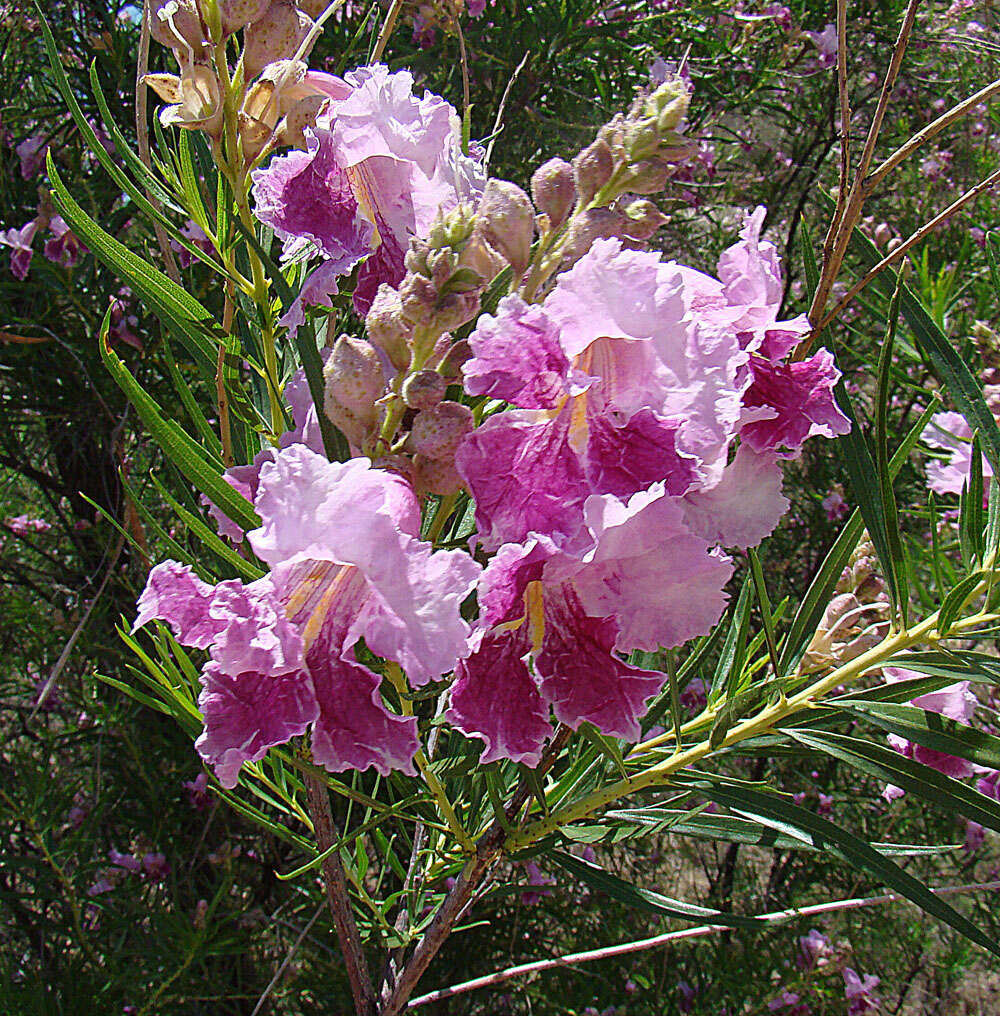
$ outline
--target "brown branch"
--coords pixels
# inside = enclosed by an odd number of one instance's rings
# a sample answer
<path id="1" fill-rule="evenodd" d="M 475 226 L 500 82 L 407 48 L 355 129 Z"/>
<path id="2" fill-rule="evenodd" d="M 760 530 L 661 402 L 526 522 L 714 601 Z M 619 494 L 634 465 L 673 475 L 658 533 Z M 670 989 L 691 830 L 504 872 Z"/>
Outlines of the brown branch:
<path id="1" fill-rule="evenodd" d="M 475 897 L 477 891 L 492 866 L 500 859 L 507 833 L 505 825 L 498 820 L 483 835 L 477 843 L 476 856 L 468 862 L 424 934 L 395 984 L 385 992 L 380 1016 L 399 1016 L 424 972 L 451 933 L 455 925 Z M 543 776 L 554 764 L 571 735 L 570 727 L 561 724 L 536 769 L 539 776 Z M 505 810 L 505 820 L 508 824 L 516 818 L 531 794 L 530 784 L 523 780 Z"/>
<path id="2" fill-rule="evenodd" d="M 814 338 L 850 304 L 857 295 L 879 274 L 886 268 L 898 261 L 914 246 L 929 235 L 932 231 L 967 204 L 1000 181 L 1000 170 L 998 170 L 966 192 L 892 251 L 852 286 L 836 305 L 816 326 L 812 334 Z"/>
<path id="3" fill-rule="evenodd" d="M 860 216 L 869 190 L 866 186 L 866 177 L 875 149 L 889 99 L 897 77 L 911 32 L 920 0 L 910 0 L 901 25 L 876 109 L 871 122 L 857 171 L 845 206 L 841 207 L 839 193 L 838 200 L 839 217 L 836 211 L 830 226 L 825 244 L 821 276 L 808 315 L 814 326 L 822 315 L 834 283 L 840 271 L 851 234 Z M 795 357 L 800 358 L 807 353 L 814 336 L 810 336 L 800 346 Z M 846 44 L 842 35 L 838 40 L 838 60 Z M 838 0 L 838 20 L 842 5 L 846 23 L 846 0 Z"/>
<path id="4" fill-rule="evenodd" d="M 334 825 L 328 791 L 325 785 L 315 777 L 309 776 L 305 780 L 308 809 L 313 823 L 317 847 L 321 853 L 328 852 L 321 865 L 328 899 L 353 996 L 357 1016 L 376 1016 L 376 1001 L 360 936 L 352 911 L 347 883 L 338 850 L 328 850 L 339 839 Z"/>

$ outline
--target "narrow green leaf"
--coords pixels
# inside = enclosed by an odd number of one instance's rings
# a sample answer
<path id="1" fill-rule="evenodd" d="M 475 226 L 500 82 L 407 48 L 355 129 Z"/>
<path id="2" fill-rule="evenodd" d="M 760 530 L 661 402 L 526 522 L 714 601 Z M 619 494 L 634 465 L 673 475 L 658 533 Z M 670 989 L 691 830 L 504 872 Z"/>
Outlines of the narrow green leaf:
<path id="1" fill-rule="evenodd" d="M 723 926 L 748 928 L 758 926 L 762 923 L 759 919 L 730 914 L 663 896 L 658 893 L 636 887 L 601 868 L 597 865 L 558 850 L 547 855 L 553 862 L 593 889 L 603 893 L 631 908 L 684 920 L 718 924 Z"/>
<path id="2" fill-rule="evenodd" d="M 152 436 L 185 477 L 216 504 L 229 518 L 246 530 L 257 528 L 260 524 L 260 518 L 248 501 L 223 479 L 219 472 L 206 457 L 204 449 L 199 445 L 175 423 L 165 418 L 156 402 L 144 391 L 112 349 L 108 341 L 110 308 L 101 329 L 100 343 L 102 358 L 113 377 L 134 407 Z"/>
<path id="3" fill-rule="evenodd" d="M 726 629 L 726 635 L 711 683 L 708 699 L 710 703 L 717 701 L 724 691 L 730 695 L 729 687 L 742 671 L 743 661 L 740 657 L 745 650 L 745 644 L 749 624 L 750 598 L 752 579 L 748 574 L 744 579 L 739 596 L 733 607 L 728 623 L 718 627 Z"/>
<path id="4" fill-rule="evenodd" d="M 832 596 L 833 591 L 846 563 L 856 546 L 864 527 L 864 522 L 860 512 L 855 509 L 813 579 L 793 619 L 784 643 L 779 661 L 784 675 L 788 675 L 798 664 L 813 635 Z M 889 470 L 891 476 L 895 477 L 909 457 L 923 431 L 938 408 L 938 404 L 934 399 L 920 417 L 890 461 Z"/>
<path id="5" fill-rule="evenodd" d="M 991 769 L 1000 769 L 1000 738 L 943 716 L 911 705 L 853 700 L 838 700 L 838 706 L 854 713 L 886 731 L 935 751 L 961 758 Z"/>
<path id="6" fill-rule="evenodd" d="M 896 786 L 941 808 L 947 813 L 957 810 L 967 818 L 995 831 L 1000 831 L 1000 803 L 961 782 L 907 757 L 887 747 L 837 733 L 813 731 L 807 732 L 792 729 L 785 732 L 802 743 L 823 752 L 875 778 Z"/>
<path id="7" fill-rule="evenodd" d="M 937 628 L 940 637 L 946 637 L 951 630 L 952 624 L 956 621 L 966 602 L 976 587 L 984 578 L 984 572 L 975 572 L 963 579 L 948 593 L 940 609 Z"/>
<path id="8" fill-rule="evenodd" d="M 929 651 L 900 654 L 887 661 L 890 665 L 909 669 L 925 674 L 950 678 L 952 683 L 967 680 L 978 683 L 986 683 L 1000 685 L 1000 658 L 969 650 L 938 649 Z"/>
<path id="9" fill-rule="evenodd" d="M 837 855 L 859 870 L 875 878 L 966 937 L 1000 957 L 1000 945 L 915 878 L 863 840 L 831 822 L 774 795 L 743 788 L 736 792 L 715 784 L 706 792 L 713 800 L 737 813 L 782 830 L 792 828 L 806 833 L 817 847 Z"/>

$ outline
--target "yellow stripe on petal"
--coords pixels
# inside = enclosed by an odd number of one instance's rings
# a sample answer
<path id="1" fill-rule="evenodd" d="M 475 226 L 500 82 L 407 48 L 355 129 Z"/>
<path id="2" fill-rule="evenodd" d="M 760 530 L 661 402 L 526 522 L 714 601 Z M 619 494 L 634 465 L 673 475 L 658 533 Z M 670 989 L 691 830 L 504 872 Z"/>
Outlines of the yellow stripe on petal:
<path id="1" fill-rule="evenodd" d="M 541 649 L 545 626 L 544 617 L 543 588 L 541 582 L 536 580 L 528 583 L 524 595 L 532 644 L 532 654 L 536 655 Z"/>

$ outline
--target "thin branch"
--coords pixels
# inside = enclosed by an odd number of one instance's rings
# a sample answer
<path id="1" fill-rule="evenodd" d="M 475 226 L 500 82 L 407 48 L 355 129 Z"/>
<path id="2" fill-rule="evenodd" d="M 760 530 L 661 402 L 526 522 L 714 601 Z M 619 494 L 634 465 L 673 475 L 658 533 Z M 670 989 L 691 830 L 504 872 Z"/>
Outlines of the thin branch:
<path id="1" fill-rule="evenodd" d="M 327 853 L 321 865 L 328 899 L 353 996 L 357 1016 L 375 1016 L 376 1010 L 375 996 L 360 937 L 351 906 L 346 879 L 338 851 L 328 849 L 338 840 L 331 812 L 328 789 L 319 779 L 309 776 L 305 780 L 308 809 L 313 823 L 318 851 Z"/>
<path id="2" fill-rule="evenodd" d="M 502 127 L 505 109 L 514 85 L 517 79 L 528 61 L 531 50 L 527 50 L 508 81 L 500 101 L 483 162 L 484 168 L 488 175 L 488 168 L 496 139 Z"/>
<path id="3" fill-rule="evenodd" d="M 813 339 L 836 317 L 840 314 L 869 283 L 886 268 L 898 261 L 914 246 L 928 236 L 931 232 L 965 206 L 1000 181 L 1000 170 L 998 170 L 966 192 L 892 251 L 852 286 L 836 305 L 816 326 L 813 333 Z"/>
<path id="4" fill-rule="evenodd" d="M 944 113 L 914 135 L 875 169 L 865 181 L 866 188 L 872 190 L 895 168 L 914 152 L 951 124 L 1000 92 L 1000 78 Z"/>
<path id="5" fill-rule="evenodd" d="M 379 63 L 393 30 L 402 5 L 402 0 L 395 0 L 388 12 L 370 59 L 369 64 Z"/>
<path id="6" fill-rule="evenodd" d="M 284 958 L 251 1012 L 251 1016 L 258 1016 L 270 995 L 280 980 L 288 966 L 326 904 L 320 904 L 308 922 L 301 931 Z"/>
<path id="7" fill-rule="evenodd" d="M 412 1000 L 406 1008 L 411 1009 L 533 973 L 634 953 L 677 941 L 708 936 L 729 929 L 719 925 L 703 925 L 622 944 L 519 965 L 426 994 Z M 798 908 L 792 908 L 763 915 L 757 919 L 764 922 L 779 923 L 816 914 L 851 910 L 906 900 L 896 893 L 887 893 L 879 896 L 844 900 Z M 959 893 L 995 890 L 1000 887 L 1000 880 L 986 883 L 944 887 L 930 890 L 940 896 Z"/>

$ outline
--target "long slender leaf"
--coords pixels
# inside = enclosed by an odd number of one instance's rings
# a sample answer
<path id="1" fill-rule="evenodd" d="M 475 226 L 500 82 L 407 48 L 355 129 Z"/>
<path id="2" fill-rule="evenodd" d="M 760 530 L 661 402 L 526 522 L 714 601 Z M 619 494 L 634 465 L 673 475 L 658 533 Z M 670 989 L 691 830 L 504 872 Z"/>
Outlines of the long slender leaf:
<path id="1" fill-rule="evenodd" d="M 719 804 L 729 808 L 737 813 L 782 830 L 793 829 L 805 834 L 819 847 L 839 856 L 856 868 L 875 878 L 972 941 L 1000 957 L 1000 945 L 918 880 L 860 838 L 831 822 L 776 796 L 745 788 L 735 791 L 716 783 L 709 786 L 705 793 Z"/>
<path id="2" fill-rule="evenodd" d="M 838 700 L 838 707 L 849 711 L 886 731 L 935 751 L 961 758 L 991 769 L 1000 769 L 1000 738 L 943 716 L 911 705 L 854 700 Z"/>
<path id="3" fill-rule="evenodd" d="M 1000 832 L 1000 803 L 961 782 L 879 744 L 832 732 L 788 730 L 789 735 L 804 744 L 821 751 L 869 775 L 901 788 L 949 812 L 957 810 L 967 818 Z"/>
<path id="4" fill-rule="evenodd" d="M 232 520 L 245 529 L 253 529 L 260 525 L 260 518 L 247 500 L 225 481 L 217 470 L 207 458 L 204 450 L 176 424 L 165 418 L 156 402 L 145 392 L 111 348 L 107 336 L 110 317 L 110 309 L 102 326 L 100 341 L 101 352 L 106 366 L 141 418 L 153 437 L 185 477 L 207 496 Z"/>
<path id="5" fill-rule="evenodd" d="M 636 887 L 601 868 L 597 865 L 560 851 L 553 851 L 547 856 L 555 863 L 592 888 L 607 895 L 631 908 L 690 921 L 707 922 L 734 927 L 755 927 L 761 924 L 758 919 L 729 914 L 663 896 L 658 893 Z"/>
<path id="6" fill-rule="evenodd" d="M 795 615 L 785 640 L 779 662 L 784 675 L 789 674 L 798 664 L 831 598 L 833 590 L 864 528 L 864 522 L 860 512 L 855 509 L 813 579 Z M 933 401 L 925 410 L 889 462 L 890 476 L 896 477 L 939 405 Z"/>

